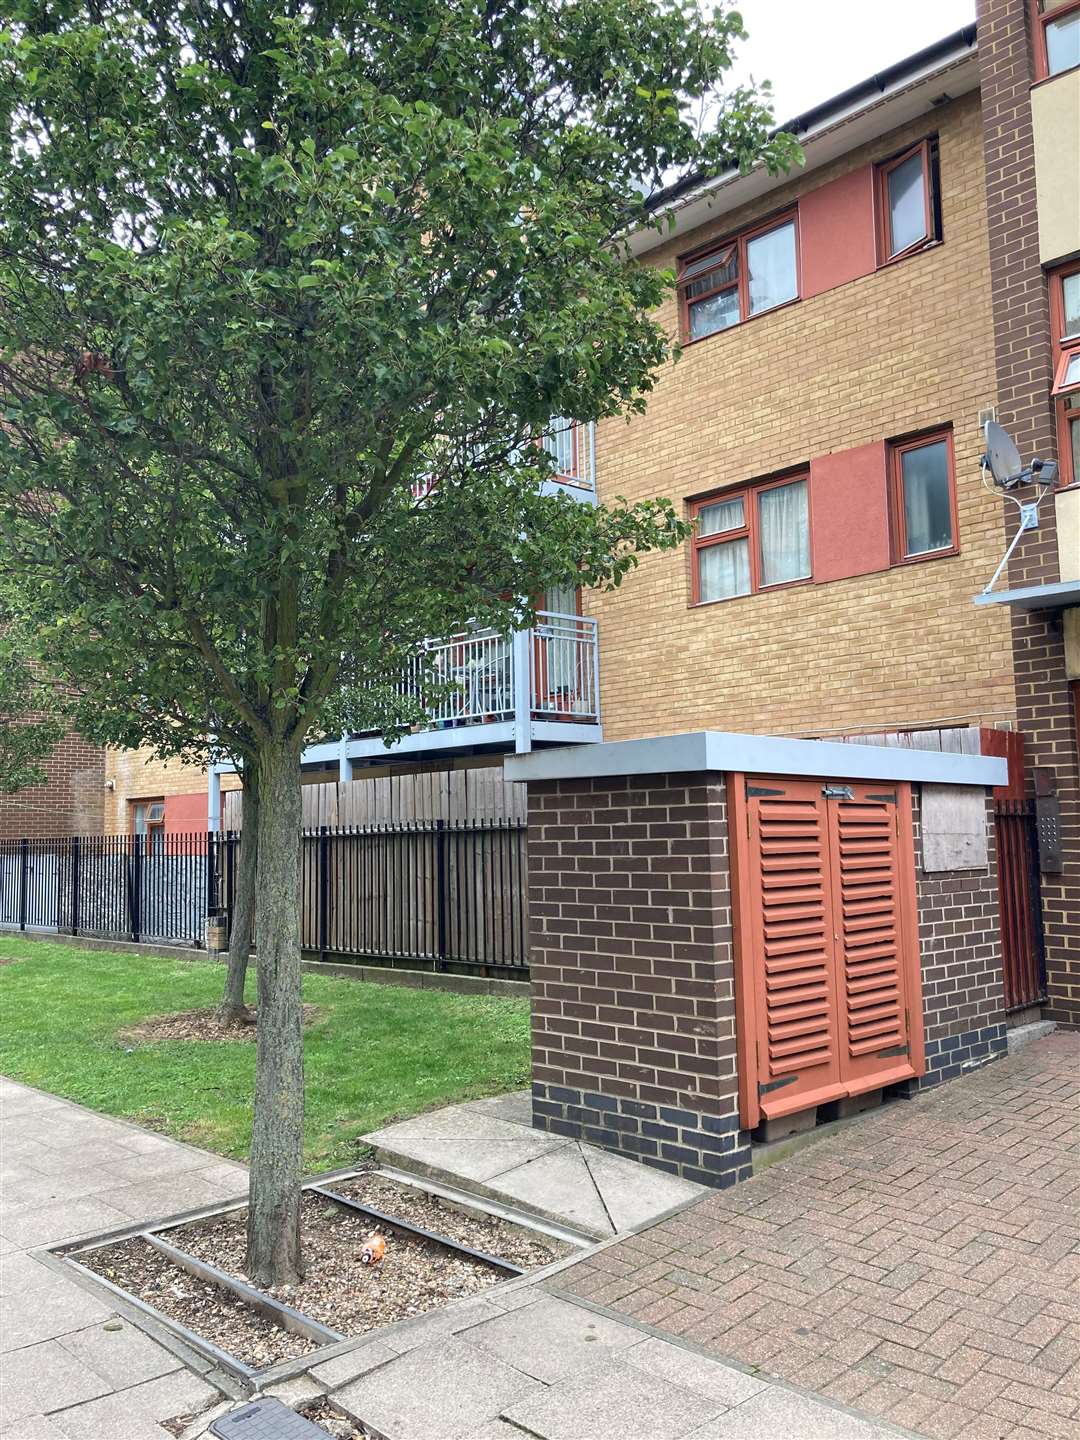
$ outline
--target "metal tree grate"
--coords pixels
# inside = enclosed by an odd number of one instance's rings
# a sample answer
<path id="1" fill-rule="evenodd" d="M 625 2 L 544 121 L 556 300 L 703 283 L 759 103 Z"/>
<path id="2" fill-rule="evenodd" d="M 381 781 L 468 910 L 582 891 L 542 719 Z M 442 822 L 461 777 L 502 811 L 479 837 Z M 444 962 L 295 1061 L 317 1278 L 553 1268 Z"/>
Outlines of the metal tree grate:
<path id="1" fill-rule="evenodd" d="M 210 1426 L 210 1432 L 222 1440 L 326 1440 L 326 1432 L 320 1427 L 298 1414 L 276 1398 L 269 1397 L 255 1400 L 213 1422 Z"/>

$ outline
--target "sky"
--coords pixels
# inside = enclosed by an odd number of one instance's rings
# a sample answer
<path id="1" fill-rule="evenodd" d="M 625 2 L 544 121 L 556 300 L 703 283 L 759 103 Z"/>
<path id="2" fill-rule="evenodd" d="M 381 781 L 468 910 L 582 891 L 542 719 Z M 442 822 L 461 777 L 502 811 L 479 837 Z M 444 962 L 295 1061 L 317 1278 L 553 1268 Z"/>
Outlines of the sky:
<path id="1" fill-rule="evenodd" d="M 739 46 L 729 81 L 772 80 L 776 120 L 782 123 L 975 20 L 975 0 L 902 0 L 902 4 L 888 4 L 883 0 L 739 0 L 738 6 L 750 38 Z"/>

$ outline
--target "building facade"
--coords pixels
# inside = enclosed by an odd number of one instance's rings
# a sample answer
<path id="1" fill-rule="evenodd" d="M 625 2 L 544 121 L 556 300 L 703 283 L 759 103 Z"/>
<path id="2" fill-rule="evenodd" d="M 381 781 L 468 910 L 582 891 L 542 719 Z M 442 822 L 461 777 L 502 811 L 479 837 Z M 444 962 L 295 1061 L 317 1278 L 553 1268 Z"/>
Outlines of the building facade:
<path id="1" fill-rule="evenodd" d="M 1044 960 L 1047 1013 L 1080 1024 L 1080 777 L 1077 755 L 1080 655 L 1080 0 L 981 0 L 979 21 L 793 121 L 807 163 L 791 176 L 735 173 L 679 186 L 657 200 L 671 227 L 633 237 L 638 262 L 674 270 L 678 281 L 658 316 L 682 351 L 659 377 L 644 415 L 589 426 L 554 420 L 546 443 L 557 459 L 554 486 L 581 502 L 669 495 L 696 528 L 682 551 L 649 555 L 613 594 L 562 592 L 547 595 L 534 629 L 507 640 L 484 631 L 432 641 L 430 661 L 459 692 L 388 752 L 378 736 L 346 736 L 305 752 L 305 780 L 352 779 L 371 773 L 486 765 L 542 748 L 709 730 L 824 739 L 883 735 L 923 748 L 940 732 L 978 734 L 987 752 L 1010 755 L 1009 801 L 1030 840 L 1037 817 L 1043 847 L 1014 859 L 1027 887 L 1003 926 Z M 138 753 L 108 757 L 103 822 L 108 830 L 215 827 L 236 774 L 161 765 Z M 981 462 L 988 418 L 1007 427 L 1024 457 L 1059 462 L 1059 480 L 1040 502 L 1038 527 L 1021 537 L 994 592 L 983 594 L 1017 529 L 1017 506 L 987 482 Z"/>

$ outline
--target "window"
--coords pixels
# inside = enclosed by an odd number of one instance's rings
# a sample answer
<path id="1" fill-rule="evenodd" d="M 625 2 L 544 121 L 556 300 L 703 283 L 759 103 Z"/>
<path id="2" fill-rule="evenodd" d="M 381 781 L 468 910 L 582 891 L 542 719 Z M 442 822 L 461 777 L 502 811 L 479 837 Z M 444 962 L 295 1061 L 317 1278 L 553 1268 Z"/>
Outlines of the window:
<path id="1" fill-rule="evenodd" d="M 1036 75 L 1041 80 L 1080 66 L 1080 0 L 1031 0 L 1033 39 Z"/>
<path id="2" fill-rule="evenodd" d="M 1073 263 L 1050 276 L 1050 293 L 1054 372 L 1053 394 L 1057 418 L 1059 458 L 1062 484 L 1080 483 L 1080 262 Z"/>
<path id="3" fill-rule="evenodd" d="M 895 548 L 895 560 L 899 562 L 955 551 L 957 534 L 951 431 L 892 444 L 890 455 Z"/>
<path id="4" fill-rule="evenodd" d="M 794 214 L 726 241 L 680 263 L 679 286 L 684 341 L 698 340 L 799 298 L 797 228 Z"/>
<path id="5" fill-rule="evenodd" d="M 160 799 L 131 802 L 132 806 L 131 830 L 135 836 L 143 836 L 145 840 L 144 851 L 148 854 L 162 854 L 164 838 L 164 801 Z"/>
<path id="6" fill-rule="evenodd" d="M 805 476 L 758 484 L 736 492 L 706 498 L 693 503 L 690 510 L 697 523 L 692 544 L 692 604 L 705 604 L 811 578 L 808 494 L 808 481 Z"/>
<path id="7" fill-rule="evenodd" d="M 878 166 L 879 251 L 882 264 L 915 251 L 936 239 L 938 234 L 937 213 L 936 148 L 934 141 L 925 140 Z"/>

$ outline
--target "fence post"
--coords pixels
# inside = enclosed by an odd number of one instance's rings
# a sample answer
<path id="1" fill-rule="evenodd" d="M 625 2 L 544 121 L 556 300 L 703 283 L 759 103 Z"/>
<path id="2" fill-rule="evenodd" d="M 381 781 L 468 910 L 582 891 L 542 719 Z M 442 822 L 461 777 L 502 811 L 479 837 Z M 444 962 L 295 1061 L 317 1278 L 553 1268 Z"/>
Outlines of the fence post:
<path id="1" fill-rule="evenodd" d="M 72 838 L 70 850 L 71 858 L 71 935 L 78 936 L 80 925 L 81 853 L 81 839 L 78 835 Z"/>
<path id="2" fill-rule="evenodd" d="M 129 881 L 129 913 L 131 938 L 133 942 L 140 942 L 141 936 L 142 883 L 143 836 L 136 834 L 131 837 L 131 860 L 127 868 Z"/>
<path id="3" fill-rule="evenodd" d="M 219 871 L 222 843 L 220 832 L 208 831 L 206 850 L 206 921 L 217 918 L 220 906 Z M 202 941 L 201 937 L 196 937 L 195 944 L 197 948 L 201 948 Z M 204 936 L 208 933 L 204 926 Z"/>
<path id="4" fill-rule="evenodd" d="M 329 856 L 330 840 L 328 827 L 324 825 L 319 828 L 317 888 L 317 901 L 318 909 L 317 930 L 318 946 L 321 959 L 325 960 L 328 949 L 329 923 Z"/>
<path id="5" fill-rule="evenodd" d="M 445 820 L 440 819 L 435 822 L 437 891 L 436 970 L 445 971 L 447 967 L 447 941 L 448 937 L 447 910 L 448 899 L 446 847 L 448 838 Z"/>
<path id="6" fill-rule="evenodd" d="M 19 843 L 20 863 L 19 892 L 19 925 L 21 930 L 25 931 L 27 924 L 28 902 L 29 857 L 29 838 L 22 838 Z"/>

